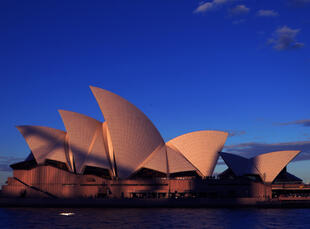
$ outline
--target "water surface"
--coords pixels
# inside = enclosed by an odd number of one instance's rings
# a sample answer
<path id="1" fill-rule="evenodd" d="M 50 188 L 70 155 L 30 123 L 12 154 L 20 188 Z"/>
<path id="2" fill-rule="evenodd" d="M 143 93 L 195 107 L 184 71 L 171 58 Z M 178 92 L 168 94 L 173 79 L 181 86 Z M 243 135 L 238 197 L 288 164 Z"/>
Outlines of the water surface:
<path id="1" fill-rule="evenodd" d="M 155 209 L 136 209 L 132 208 L 120 209 L 95 209 L 87 208 L 77 209 L 41 208 L 0 208 L 0 227 L 3 228 L 116 228 L 211 228 L 310 228 L 310 209 Z"/>

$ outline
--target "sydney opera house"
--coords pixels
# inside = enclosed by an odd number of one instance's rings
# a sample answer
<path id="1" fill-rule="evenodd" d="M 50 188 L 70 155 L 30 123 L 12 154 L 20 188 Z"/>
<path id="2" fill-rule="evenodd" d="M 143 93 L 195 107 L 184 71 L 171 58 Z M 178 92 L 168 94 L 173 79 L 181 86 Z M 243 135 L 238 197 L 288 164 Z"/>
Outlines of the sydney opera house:
<path id="1" fill-rule="evenodd" d="M 198 197 L 209 198 L 255 197 L 260 198 L 275 198 L 301 195 L 305 195 L 308 191 L 302 187 L 302 180 L 287 172 L 286 165 L 298 155 L 301 151 L 280 151 L 261 154 L 252 158 L 246 158 L 236 155 L 222 152 L 228 133 L 220 131 L 198 131 L 184 134 L 169 141 L 165 142 L 157 129 L 144 113 L 125 99 L 111 92 L 95 87 L 91 87 L 92 92 L 97 100 L 105 121 L 101 122 L 90 117 L 70 111 L 58 110 L 63 121 L 66 131 L 40 126 L 16 126 L 23 136 L 31 151 L 28 157 L 24 161 L 10 165 L 13 170 L 13 177 L 9 177 L 6 184 L 2 188 L 2 195 L 13 197 L 74 198 L 194 198 Z M 220 156 L 228 168 L 216 177 L 212 174 Z"/>

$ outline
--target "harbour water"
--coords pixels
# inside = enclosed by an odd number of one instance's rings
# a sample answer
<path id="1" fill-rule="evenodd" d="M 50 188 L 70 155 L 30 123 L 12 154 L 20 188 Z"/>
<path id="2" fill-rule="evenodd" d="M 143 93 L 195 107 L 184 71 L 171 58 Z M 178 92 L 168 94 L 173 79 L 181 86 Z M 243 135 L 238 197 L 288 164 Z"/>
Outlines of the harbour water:
<path id="1" fill-rule="evenodd" d="M 116 228 L 197 228 L 259 228 L 310 228 L 310 209 L 255 209 L 251 208 L 229 209 L 203 209 L 199 208 L 195 209 L 186 208 L 182 209 L 156 208 L 144 209 L 126 208 L 122 209 L 116 208 L 107 209 L 99 208 L 83 208 L 79 209 L 51 208 L 0 208 L 0 228 Z"/>

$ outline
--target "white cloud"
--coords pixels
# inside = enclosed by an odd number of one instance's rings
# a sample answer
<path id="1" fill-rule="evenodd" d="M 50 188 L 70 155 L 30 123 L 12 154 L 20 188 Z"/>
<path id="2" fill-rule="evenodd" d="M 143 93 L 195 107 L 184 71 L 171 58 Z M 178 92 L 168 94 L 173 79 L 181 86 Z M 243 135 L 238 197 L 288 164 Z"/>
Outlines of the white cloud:
<path id="1" fill-rule="evenodd" d="M 258 16 L 263 17 L 275 17 L 279 15 L 278 12 L 277 12 L 273 10 L 259 10 L 257 13 Z"/>
<path id="2" fill-rule="evenodd" d="M 292 49 L 300 48 L 304 46 L 304 44 L 296 41 L 296 37 L 300 30 L 301 29 L 292 29 L 287 26 L 283 26 L 283 27 L 278 28 L 274 33 L 272 38 L 268 40 L 268 43 L 273 45 L 273 48 L 279 51 L 285 50 Z"/>
<path id="3" fill-rule="evenodd" d="M 201 13 L 212 10 L 219 7 L 220 6 L 228 2 L 230 0 L 212 0 L 214 1 L 206 2 L 205 2 L 199 5 L 193 12 L 194 13 Z"/>
<path id="4" fill-rule="evenodd" d="M 244 5 L 238 5 L 228 11 L 230 12 L 230 13 L 234 15 L 246 14 L 249 13 L 250 9 Z"/>

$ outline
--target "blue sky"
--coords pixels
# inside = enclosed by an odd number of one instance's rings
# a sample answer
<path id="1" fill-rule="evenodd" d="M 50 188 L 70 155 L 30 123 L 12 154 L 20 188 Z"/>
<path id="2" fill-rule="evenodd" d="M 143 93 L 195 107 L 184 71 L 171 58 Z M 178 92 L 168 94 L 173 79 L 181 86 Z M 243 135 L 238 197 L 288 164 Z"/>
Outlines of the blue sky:
<path id="1" fill-rule="evenodd" d="M 0 74 L 1 78 L 0 91 L 1 119 L 0 140 L 0 183 L 4 182 L 9 173 L 6 164 L 19 161 L 27 156 L 29 149 L 15 126 L 24 124 L 48 126 L 65 130 L 57 109 L 70 110 L 85 114 L 102 121 L 103 117 L 88 86 L 92 85 L 104 88 L 122 96 L 137 106 L 152 120 L 166 141 L 189 131 L 206 129 L 230 131 L 230 136 L 226 143 L 225 151 L 248 156 L 280 149 L 303 149 L 297 160 L 289 165 L 289 170 L 309 183 L 310 161 L 310 90 L 310 0 L 284 0 L 280 1 L 248 0 L 233 0 L 193 1 L 189 0 L 153 1 L 22 1 L 2 0 L 0 4 Z M 220 172 L 223 168 L 219 166 L 216 171 Z"/>

